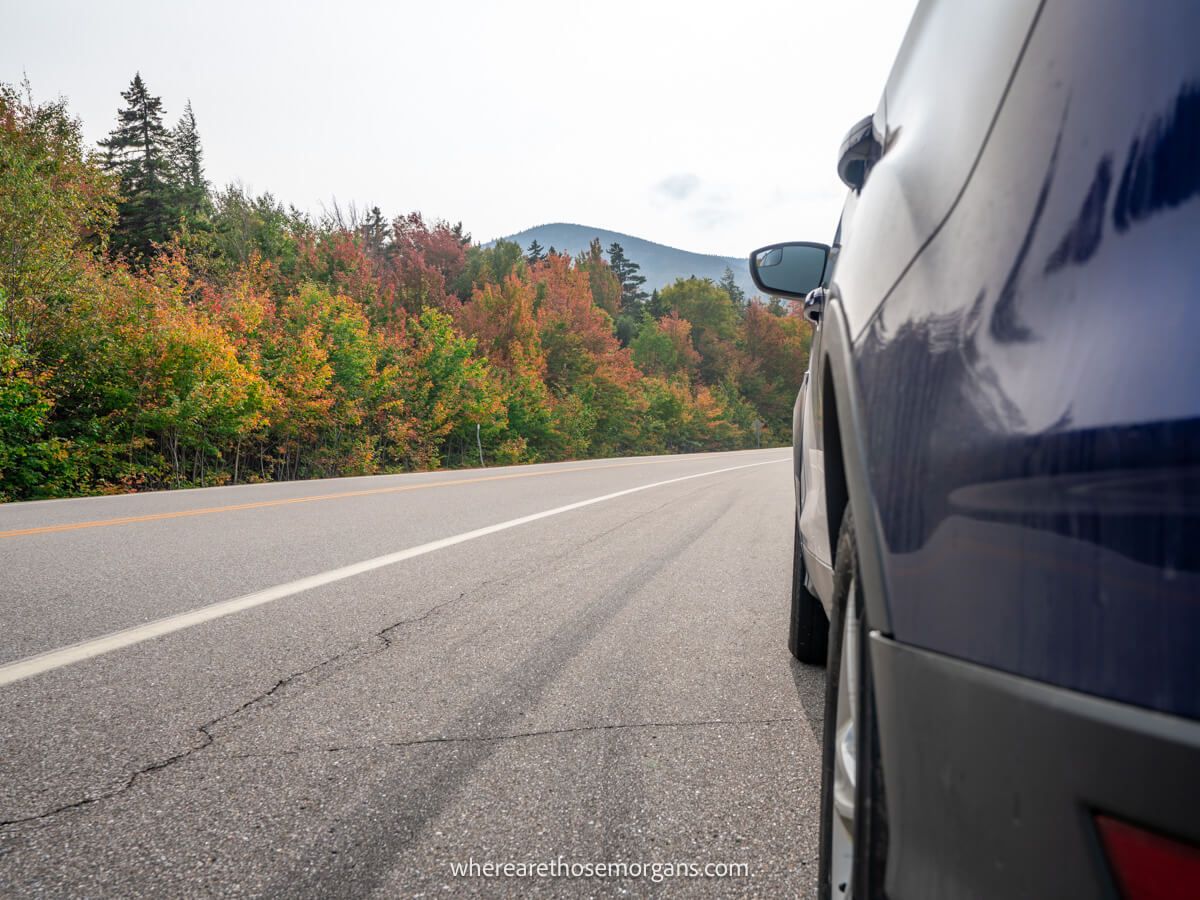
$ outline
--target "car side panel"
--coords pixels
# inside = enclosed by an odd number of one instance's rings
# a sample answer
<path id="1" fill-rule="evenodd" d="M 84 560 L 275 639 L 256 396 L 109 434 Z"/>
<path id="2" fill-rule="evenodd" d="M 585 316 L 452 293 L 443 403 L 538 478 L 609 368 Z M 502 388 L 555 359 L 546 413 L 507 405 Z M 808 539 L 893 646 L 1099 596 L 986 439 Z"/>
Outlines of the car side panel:
<path id="1" fill-rule="evenodd" d="M 1064 0 L 1046 5 L 974 174 L 946 225 L 920 256 L 854 345 L 871 493 L 881 528 L 893 634 L 895 640 L 1080 691 L 1193 718 L 1200 717 L 1200 292 L 1200 53 L 1200 6 L 1188 1 L 1143 5 L 1104 0 Z M 874 246 L 863 225 L 879 165 L 868 182 L 840 268 Z M 926 151 L 951 160 L 962 150 L 953 142 Z M 849 290 L 865 283 L 857 273 L 840 286 L 849 310 Z"/>

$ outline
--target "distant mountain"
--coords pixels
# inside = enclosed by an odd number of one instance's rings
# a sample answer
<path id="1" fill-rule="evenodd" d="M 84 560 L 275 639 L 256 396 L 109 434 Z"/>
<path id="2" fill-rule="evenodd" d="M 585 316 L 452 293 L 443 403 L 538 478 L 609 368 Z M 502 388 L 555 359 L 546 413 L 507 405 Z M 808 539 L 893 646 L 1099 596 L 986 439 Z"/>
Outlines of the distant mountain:
<path id="1" fill-rule="evenodd" d="M 606 252 L 610 244 L 615 241 L 621 245 L 627 258 L 639 265 L 647 280 L 645 286 L 646 292 L 672 284 L 677 278 L 694 276 L 720 281 L 727 266 L 732 269 L 739 284 L 749 297 L 758 293 L 751 281 L 746 257 L 729 257 L 695 253 L 671 247 L 626 234 L 577 224 L 553 223 L 538 226 L 500 239 L 518 243 L 523 248 L 527 248 L 534 239 L 547 250 L 551 247 L 575 255 L 585 250 L 593 238 L 598 237 Z"/>

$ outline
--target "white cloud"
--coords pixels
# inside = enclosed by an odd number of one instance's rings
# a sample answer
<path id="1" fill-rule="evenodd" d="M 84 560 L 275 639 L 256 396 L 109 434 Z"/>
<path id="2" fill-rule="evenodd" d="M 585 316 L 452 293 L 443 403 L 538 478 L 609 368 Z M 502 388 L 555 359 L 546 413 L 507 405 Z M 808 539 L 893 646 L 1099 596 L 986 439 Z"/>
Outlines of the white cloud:
<path id="1" fill-rule="evenodd" d="M 669 176 L 656 184 L 654 189 L 660 195 L 674 201 L 684 201 L 700 187 L 700 180 L 696 175 L 689 173 L 681 173 Z"/>

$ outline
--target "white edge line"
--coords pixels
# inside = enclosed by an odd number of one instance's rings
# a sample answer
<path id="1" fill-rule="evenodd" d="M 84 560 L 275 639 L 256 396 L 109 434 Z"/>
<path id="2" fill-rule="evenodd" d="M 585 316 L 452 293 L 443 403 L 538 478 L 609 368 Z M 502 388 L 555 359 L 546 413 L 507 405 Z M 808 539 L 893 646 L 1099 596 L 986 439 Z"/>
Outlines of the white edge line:
<path id="1" fill-rule="evenodd" d="M 5 685 L 194 626 L 452 546 L 563 513 L 654 488 L 699 478 L 785 461 L 788 457 L 728 467 L 646 484 L 572 503 L 465 532 L 341 567 L 126 629 L 65 647 L 47 651 L 0 666 L 0 687 Z"/>

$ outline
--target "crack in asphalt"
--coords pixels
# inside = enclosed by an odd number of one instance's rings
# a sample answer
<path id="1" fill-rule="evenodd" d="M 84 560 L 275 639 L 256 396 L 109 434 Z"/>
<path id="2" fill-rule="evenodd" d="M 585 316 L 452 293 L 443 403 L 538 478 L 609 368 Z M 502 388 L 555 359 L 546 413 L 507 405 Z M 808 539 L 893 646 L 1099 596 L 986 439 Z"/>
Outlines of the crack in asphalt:
<path id="1" fill-rule="evenodd" d="M 292 681 L 321 667 L 353 651 L 345 651 L 340 654 L 278 680 L 270 689 L 257 695 L 231 711 L 223 714 L 199 726 L 196 730 L 201 736 L 200 743 L 142 767 L 131 773 L 122 784 L 103 792 L 29 816 L 0 820 L 0 827 L 19 825 L 48 819 L 65 812 L 86 807 L 122 794 L 134 786 L 142 777 L 174 765 L 212 745 L 216 739 L 212 732 L 215 727 L 269 698 Z"/>
<path id="2" fill-rule="evenodd" d="M 463 592 L 431 607 L 419 615 L 397 621 L 374 633 L 367 641 L 361 642 L 305 668 L 277 680 L 273 686 L 249 699 L 231 711 L 222 714 L 197 727 L 196 731 L 201 737 L 200 742 L 186 749 L 136 769 L 120 784 L 103 792 L 32 815 L 0 820 L 0 827 L 15 826 L 41 821 L 121 795 L 136 785 L 142 777 L 172 766 L 213 745 L 216 740 L 213 730 L 220 725 L 265 702 L 293 682 L 320 669 L 332 665 L 353 654 L 369 650 L 370 643 L 377 640 L 382 641 L 382 645 L 364 654 L 356 664 L 390 648 L 393 642 L 392 632 L 403 627 L 419 623 L 444 608 L 465 598 L 468 591 Z M 476 591 L 490 584 L 490 579 L 475 586 Z"/>
<path id="3" fill-rule="evenodd" d="M 495 743 L 528 738 L 602 732 L 619 730 L 700 728 L 726 726 L 771 725 L 801 721 L 796 716 L 759 719 L 723 719 L 680 721 L 660 721 L 587 725 L 495 735 L 469 736 L 442 736 L 356 745 L 284 749 L 258 753 L 226 754 L 217 758 L 233 760 L 326 753 L 365 752 L 438 744 L 460 744 Z"/>
<path id="4" fill-rule="evenodd" d="M 356 665 L 391 648 L 395 639 L 392 635 L 396 630 L 422 622 L 443 609 L 464 599 L 467 595 L 494 583 L 504 583 L 510 576 L 486 580 L 427 609 L 419 615 L 397 621 L 377 631 L 369 638 L 310 666 L 279 679 L 272 687 L 254 696 L 229 712 L 224 713 L 195 728 L 201 739 L 199 743 L 134 770 L 118 785 L 102 792 L 31 815 L 0 820 L 0 828 L 46 821 L 64 813 L 83 808 L 121 795 L 133 788 L 143 777 L 173 766 L 212 746 L 217 740 L 212 730 L 268 700 L 293 682 L 356 653 L 362 654 Z M 392 748 L 437 743 L 487 743 L 533 736 L 626 728 L 669 727 L 694 727 L 729 724 L 765 724 L 782 719 L 740 722 L 715 720 L 707 722 L 613 724 L 507 735 L 475 737 L 439 737 L 381 745 Z M 628 518 L 573 547 L 569 552 L 546 562 L 550 564 L 640 519 L 677 502 L 682 497 L 672 497 L 662 503 Z M 314 751 L 297 751 L 293 752 L 330 752 L 378 749 L 368 746 L 360 748 L 351 746 L 344 748 L 320 748 Z M 248 758 L 254 754 L 221 757 L 226 759 Z M 370 642 L 381 641 L 382 645 L 370 651 Z M 289 755 L 289 751 L 280 751 L 262 756 Z M 698 492 L 697 488 L 683 494 L 684 498 Z"/>

